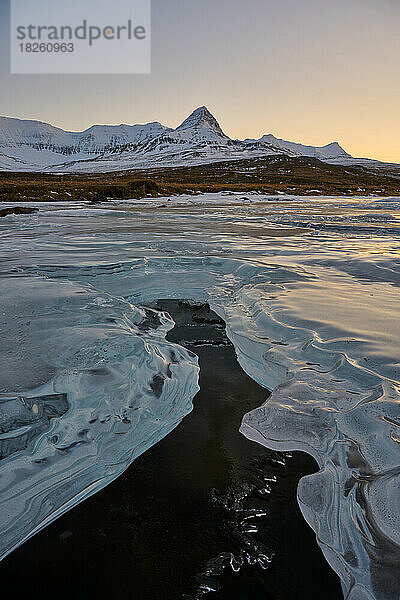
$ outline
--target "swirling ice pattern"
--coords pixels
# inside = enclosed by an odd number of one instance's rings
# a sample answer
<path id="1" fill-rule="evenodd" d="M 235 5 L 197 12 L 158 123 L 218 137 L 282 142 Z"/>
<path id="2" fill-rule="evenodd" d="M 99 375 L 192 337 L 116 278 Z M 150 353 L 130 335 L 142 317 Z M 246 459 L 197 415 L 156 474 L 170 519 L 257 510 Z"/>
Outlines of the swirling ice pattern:
<path id="1" fill-rule="evenodd" d="M 285 241 L 250 239 L 247 232 L 213 240 L 206 232 L 212 220 L 226 225 L 232 217 L 223 211 L 193 216 L 192 229 L 177 235 L 176 223 L 190 220 L 190 214 L 171 217 L 170 229 L 144 239 L 140 230 L 132 243 L 133 226 L 122 232 L 120 214 L 105 225 L 103 212 L 89 211 L 85 238 L 71 230 L 70 217 L 60 216 L 59 224 L 71 238 L 63 243 L 73 251 L 66 260 L 58 238 L 46 230 L 46 217 L 30 220 L 38 239 L 16 230 L 31 250 L 29 257 L 19 238 L 15 244 L 20 254 L 0 281 L 6 342 L 1 350 L 4 373 L 1 394 L 0 449 L 5 453 L 0 465 L 0 549 L 3 556 L 57 516 L 116 477 L 134 458 L 170 431 L 190 409 L 197 386 L 197 363 L 189 352 L 165 341 L 165 333 L 173 324 L 166 315 L 139 308 L 159 298 L 188 298 L 208 300 L 212 309 L 224 319 L 241 365 L 252 378 L 274 392 L 263 406 L 244 417 L 241 430 L 249 438 L 276 450 L 304 450 L 316 458 L 320 471 L 301 480 L 297 493 L 300 506 L 332 568 L 341 576 L 344 594 L 350 600 L 398 600 L 400 552 L 400 381 L 398 351 L 400 339 L 398 289 L 400 278 L 397 237 L 388 247 L 387 232 L 372 241 L 361 227 L 355 238 L 343 237 L 344 228 L 335 226 L 332 233 L 315 237 L 315 228 Z M 385 216 L 372 214 L 360 222 L 374 222 L 373 236 L 387 219 L 390 202 L 385 202 Z M 280 209 L 266 220 L 287 224 L 291 212 Z M 242 221 L 262 219 L 246 208 Z M 354 214 L 344 224 L 356 229 Z M 204 237 L 198 239 L 196 256 L 196 236 L 203 229 Z M 376 201 L 371 206 L 375 213 L 380 207 Z"/>
<path id="2" fill-rule="evenodd" d="M 115 479 L 135 458 L 172 430 L 192 406 L 191 401 L 197 390 L 197 360 L 185 349 L 165 342 L 164 335 L 174 325 L 166 315 L 139 309 L 122 300 L 94 290 L 90 286 L 35 277 L 7 276 L 0 279 L 2 306 L 2 346 L 0 350 L 2 368 L 0 406 L 0 447 L 3 459 L 0 463 L 0 550 L 2 558 L 29 537 L 67 510 Z"/>

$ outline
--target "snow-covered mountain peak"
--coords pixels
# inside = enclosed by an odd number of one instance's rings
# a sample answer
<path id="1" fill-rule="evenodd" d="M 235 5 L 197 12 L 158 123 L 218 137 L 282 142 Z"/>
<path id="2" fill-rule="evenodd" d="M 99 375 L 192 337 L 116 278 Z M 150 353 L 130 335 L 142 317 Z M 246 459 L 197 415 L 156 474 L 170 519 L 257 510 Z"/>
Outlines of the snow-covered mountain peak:
<path id="1" fill-rule="evenodd" d="M 247 143 L 258 143 L 265 144 L 275 151 L 294 156 L 308 156 L 317 158 L 321 160 L 351 158 L 351 156 L 342 148 L 338 142 L 333 142 L 321 147 L 305 145 L 280 139 L 271 134 L 263 135 L 259 140 L 246 140 Z"/>
<path id="2" fill-rule="evenodd" d="M 332 157 L 347 157 L 347 158 L 351 157 L 342 147 L 338 142 L 333 142 L 324 146 L 325 156 L 329 157 L 330 153 Z"/>
<path id="3" fill-rule="evenodd" d="M 176 129 L 166 127 L 157 121 L 145 124 L 94 125 L 81 132 L 66 131 L 40 121 L 0 117 L 0 170 L 65 172 L 70 171 L 99 172 L 104 171 L 201 164 L 225 161 L 283 155 L 291 157 L 310 157 L 331 163 L 348 164 L 355 161 L 336 141 L 321 147 L 305 145 L 280 139 L 271 134 L 265 135 L 258 139 L 237 140 L 229 138 L 222 130 L 217 120 L 204 105 L 193 111 Z"/>
<path id="4" fill-rule="evenodd" d="M 217 120 L 205 106 L 202 106 L 193 111 L 189 117 L 178 127 L 177 127 L 175 131 L 182 131 L 187 129 L 198 128 L 202 128 L 209 129 L 221 136 L 227 139 L 227 137 L 222 130 Z"/>

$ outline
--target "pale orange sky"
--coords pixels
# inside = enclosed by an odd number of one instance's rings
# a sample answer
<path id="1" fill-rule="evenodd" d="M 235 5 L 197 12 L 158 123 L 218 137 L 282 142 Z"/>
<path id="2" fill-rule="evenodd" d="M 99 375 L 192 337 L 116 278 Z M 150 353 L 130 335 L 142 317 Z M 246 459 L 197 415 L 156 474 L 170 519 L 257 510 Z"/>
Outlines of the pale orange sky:
<path id="1" fill-rule="evenodd" d="M 82 130 L 95 123 L 136 123 L 157 120 L 169 126 L 176 126 L 196 107 L 205 104 L 215 115 L 228 135 L 235 138 L 257 137 L 270 133 L 287 140 L 316 145 L 337 141 L 351 154 L 400 163 L 400 0 L 227 0 L 153 0 L 152 50 L 153 58 L 152 74 L 144 76 L 10 76 L 8 61 L 8 0 L 0 0 L 0 114 L 46 121 L 70 130 Z"/>

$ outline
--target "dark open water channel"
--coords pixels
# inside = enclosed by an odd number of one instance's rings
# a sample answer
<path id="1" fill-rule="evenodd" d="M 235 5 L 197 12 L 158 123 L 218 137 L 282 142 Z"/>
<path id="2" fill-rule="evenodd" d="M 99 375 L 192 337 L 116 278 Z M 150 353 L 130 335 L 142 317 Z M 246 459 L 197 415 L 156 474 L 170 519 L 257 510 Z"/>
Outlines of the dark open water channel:
<path id="1" fill-rule="evenodd" d="M 247 376 L 237 363 L 233 347 L 226 337 L 223 323 L 207 307 L 192 309 L 175 301 L 160 301 L 158 308 L 171 314 L 177 324 L 167 338 L 187 347 L 199 356 L 201 390 L 195 398 L 195 409 L 172 433 L 138 459 L 118 480 L 59 519 L 4 560 L 0 566 L 2 594 L 6 597 L 18 598 L 23 595 L 32 600 L 54 597 L 58 600 L 199 600 L 340 600 L 342 596 L 339 580 L 326 563 L 311 531 L 302 518 L 296 500 L 296 486 L 301 476 L 316 470 L 314 461 L 303 453 L 285 454 L 270 451 L 244 438 L 238 431 L 243 414 L 266 401 L 267 392 Z"/>

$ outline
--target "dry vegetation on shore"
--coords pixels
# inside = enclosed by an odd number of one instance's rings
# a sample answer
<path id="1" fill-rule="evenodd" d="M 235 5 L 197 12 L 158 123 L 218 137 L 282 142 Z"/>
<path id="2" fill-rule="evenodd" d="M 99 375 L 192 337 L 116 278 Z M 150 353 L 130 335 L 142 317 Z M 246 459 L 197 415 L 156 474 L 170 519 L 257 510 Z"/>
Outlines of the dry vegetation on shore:
<path id="1" fill-rule="evenodd" d="M 281 192 L 288 194 L 305 195 L 311 194 L 376 196 L 400 195 L 400 176 L 395 173 L 374 172 L 360 167 L 331 165 L 312 158 L 275 157 L 225 162 L 206 165 L 125 172 L 117 172 L 97 174 L 57 174 L 35 173 L 0 173 L 0 201 L 32 201 L 83 200 L 95 202 L 105 201 L 109 199 L 124 199 L 175 195 L 183 193 L 216 192 L 220 191 L 259 192 L 270 194 Z"/>

